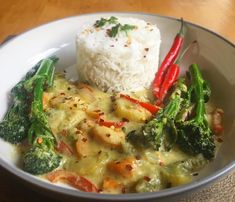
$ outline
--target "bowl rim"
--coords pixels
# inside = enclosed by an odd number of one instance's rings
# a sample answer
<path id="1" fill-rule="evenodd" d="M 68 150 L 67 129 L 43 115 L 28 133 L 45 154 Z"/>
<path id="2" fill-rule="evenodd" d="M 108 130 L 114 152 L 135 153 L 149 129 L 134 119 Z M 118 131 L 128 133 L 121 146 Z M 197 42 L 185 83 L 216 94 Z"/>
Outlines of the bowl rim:
<path id="1" fill-rule="evenodd" d="M 227 165 L 221 169 L 203 178 L 188 184 L 175 187 L 154 192 L 144 193 L 118 194 L 107 194 L 89 193 L 57 186 L 54 184 L 45 182 L 30 174 L 23 171 L 16 167 L 12 166 L 0 157 L 0 166 L 15 176 L 30 184 L 34 185 L 37 187 L 68 196 L 76 197 L 85 199 L 111 201 L 116 200 L 123 201 L 132 200 L 134 201 L 151 199 L 164 198 L 170 196 L 175 196 L 180 194 L 198 189 L 211 183 L 227 174 L 231 171 L 235 169 L 235 159 Z M 41 25 L 25 31 L 0 45 L 0 51 L 6 46 L 13 41 L 30 32 L 57 22 L 61 22 L 67 20 L 83 16 L 89 16 L 106 14 L 115 15 L 115 14 L 122 15 L 129 14 L 147 16 L 152 16 L 169 19 L 174 21 L 178 21 L 181 19 L 174 17 L 170 16 L 166 16 L 153 13 L 139 12 L 124 12 L 115 11 L 111 12 L 95 12 L 61 18 Z M 184 20 L 188 24 L 194 27 L 201 29 L 214 35 L 228 44 L 234 48 L 235 48 L 235 44 L 221 35 L 209 29 L 197 24 Z"/>

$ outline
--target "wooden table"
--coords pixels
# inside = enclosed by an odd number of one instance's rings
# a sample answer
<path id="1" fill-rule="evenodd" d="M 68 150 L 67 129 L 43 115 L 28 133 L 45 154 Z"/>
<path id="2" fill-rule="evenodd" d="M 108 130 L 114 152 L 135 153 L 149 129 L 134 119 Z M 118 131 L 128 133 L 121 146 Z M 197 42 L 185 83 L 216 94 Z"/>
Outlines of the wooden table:
<path id="1" fill-rule="evenodd" d="M 47 22 L 66 17 L 85 13 L 105 11 L 132 11 L 156 13 L 170 16 L 181 17 L 192 22 L 199 24 L 217 32 L 235 43 L 235 0 L 161 0 L 93 0 L 0 0 L 0 42 L 7 36 L 13 34 L 18 34 L 32 28 Z"/>
<path id="2" fill-rule="evenodd" d="M 187 20 L 208 28 L 220 34 L 235 43 L 235 0 L 161 0 L 81 0 L 0 0 L 0 41 L 2 41 L 8 36 L 18 34 L 47 22 L 70 16 L 83 14 L 84 13 L 107 11 L 131 11 L 157 13 L 157 14 L 178 17 L 182 17 Z M 52 202 L 53 200 L 32 191 L 23 185 L 16 183 L 15 179 L 9 175 L 2 169 L 0 169 L 0 202 L 10 201 L 21 202 L 32 201 L 37 202 L 48 201 Z M 214 194 L 220 194 L 215 189 Z M 200 192 L 204 194 L 206 192 Z"/>

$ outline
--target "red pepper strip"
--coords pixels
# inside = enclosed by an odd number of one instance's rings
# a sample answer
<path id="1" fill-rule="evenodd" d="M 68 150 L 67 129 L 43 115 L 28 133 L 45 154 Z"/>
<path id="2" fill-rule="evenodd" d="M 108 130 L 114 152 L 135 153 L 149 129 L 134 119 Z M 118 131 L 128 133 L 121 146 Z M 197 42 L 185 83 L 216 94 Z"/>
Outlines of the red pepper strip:
<path id="1" fill-rule="evenodd" d="M 102 126 L 109 127 L 114 126 L 115 128 L 119 128 L 123 127 L 126 122 L 122 121 L 119 122 L 105 121 L 101 119 L 99 121 L 99 125 Z"/>
<path id="2" fill-rule="evenodd" d="M 84 177 L 80 176 L 79 177 L 76 173 L 64 170 L 57 170 L 47 174 L 47 179 L 53 183 L 60 181 L 60 180 L 65 181 L 72 186 L 80 190 L 87 192 L 98 192 L 98 188 L 90 181 Z"/>
<path id="3" fill-rule="evenodd" d="M 176 59 L 178 55 L 180 50 L 183 43 L 184 36 L 183 31 L 184 23 L 182 18 L 181 21 L 181 27 L 179 32 L 175 37 L 174 41 L 171 47 L 171 48 L 161 64 L 161 65 L 157 72 L 153 81 L 152 87 L 153 89 L 153 94 L 158 100 L 159 98 L 160 87 L 163 81 L 164 74 L 165 74 L 168 67 L 173 64 Z"/>
<path id="4" fill-rule="evenodd" d="M 120 94 L 120 97 L 124 98 L 128 100 L 133 103 L 137 104 L 144 108 L 150 112 L 154 115 L 156 113 L 157 113 L 160 108 L 161 107 L 155 106 L 157 105 L 152 105 L 152 104 L 140 101 L 136 99 L 130 97 L 130 96 L 122 94 Z"/>

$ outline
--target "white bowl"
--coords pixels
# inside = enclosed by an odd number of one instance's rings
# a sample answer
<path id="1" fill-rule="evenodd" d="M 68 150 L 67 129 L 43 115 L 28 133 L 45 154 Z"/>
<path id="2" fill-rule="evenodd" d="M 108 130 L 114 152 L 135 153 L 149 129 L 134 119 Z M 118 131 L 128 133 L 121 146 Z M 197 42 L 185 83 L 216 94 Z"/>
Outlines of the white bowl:
<path id="1" fill-rule="evenodd" d="M 22 179 L 29 184 L 53 193 L 53 197 L 58 195 L 75 199 L 81 198 L 92 201 L 97 200 L 107 201 L 114 200 L 132 201 L 141 200 L 168 199 L 183 195 L 201 188 L 235 168 L 235 109 L 234 105 L 235 101 L 235 45 L 217 34 L 211 31 L 191 23 L 187 23 L 186 43 L 197 39 L 200 46 L 200 56 L 194 60 L 202 67 L 205 76 L 211 86 L 215 103 L 225 111 L 224 123 L 225 127 L 225 132 L 224 141 L 215 160 L 204 169 L 197 180 L 189 184 L 160 191 L 154 193 L 136 194 L 112 195 L 89 193 L 82 192 L 62 185 L 56 185 L 49 183 L 22 171 L 19 167 L 18 162 L 18 156 L 12 145 L 0 140 L 0 165 L 16 176 Z M 106 16 L 125 16 L 143 19 L 156 24 L 160 29 L 162 38 L 161 55 L 161 60 L 170 47 L 175 36 L 179 29 L 180 23 L 178 19 L 155 15 L 136 13 L 97 13 L 68 18 L 53 22 L 39 27 L 22 34 L 3 45 L 0 49 L 0 66 L 1 70 L 0 79 L 0 98 L 1 102 L 0 113 L 0 120 L 4 115 L 7 109 L 8 103 L 7 96 L 10 90 L 34 64 L 41 59 L 53 54 L 56 54 L 60 59 L 56 69 L 60 72 L 64 68 L 75 64 L 75 37 L 79 27 L 83 24 L 89 21 L 93 21 L 98 18 Z M 185 68 L 189 65 L 189 61 L 185 61 L 181 68 Z M 191 57 L 190 62 L 193 62 Z"/>

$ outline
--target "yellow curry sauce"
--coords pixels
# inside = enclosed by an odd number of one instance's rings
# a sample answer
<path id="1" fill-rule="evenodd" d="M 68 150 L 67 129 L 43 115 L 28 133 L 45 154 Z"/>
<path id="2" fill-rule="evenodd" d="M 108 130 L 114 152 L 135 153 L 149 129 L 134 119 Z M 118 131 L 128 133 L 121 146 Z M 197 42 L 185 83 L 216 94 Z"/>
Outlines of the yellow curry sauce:
<path id="1" fill-rule="evenodd" d="M 97 186 L 102 193 L 122 193 L 137 192 L 154 191 L 173 186 L 184 184 L 192 181 L 193 177 L 192 173 L 186 172 L 171 171 L 168 165 L 193 157 L 182 152 L 175 146 L 170 152 L 158 151 L 147 149 L 137 149 L 126 140 L 126 135 L 131 131 L 139 128 L 148 120 L 152 117 L 151 113 L 142 107 L 127 100 L 117 95 L 105 93 L 95 88 L 83 83 L 72 83 L 68 81 L 62 76 L 57 74 L 54 83 L 54 87 L 44 93 L 43 100 L 44 109 L 48 116 L 49 123 L 54 134 L 61 147 L 58 150 L 63 157 L 62 169 L 73 172 L 88 179 Z M 120 128 L 102 126 L 97 121 L 101 118 L 106 121 L 111 121 L 118 122 L 125 121 L 125 124 Z M 148 90 L 130 94 L 133 97 L 146 102 L 150 102 L 152 97 L 148 95 Z M 154 182 L 154 187 L 147 187 L 149 182 Z M 206 162 L 200 154 L 196 158 L 201 158 L 203 162 Z"/>

